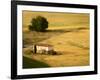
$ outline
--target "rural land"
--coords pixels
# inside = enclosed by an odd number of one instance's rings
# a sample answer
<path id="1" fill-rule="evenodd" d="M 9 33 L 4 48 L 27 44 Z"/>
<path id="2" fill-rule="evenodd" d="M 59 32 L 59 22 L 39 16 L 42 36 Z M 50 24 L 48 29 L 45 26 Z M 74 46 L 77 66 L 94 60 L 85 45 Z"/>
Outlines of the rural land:
<path id="1" fill-rule="evenodd" d="M 37 68 L 54 67 L 65 67 L 82 66 L 88 66 L 90 62 L 89 60 L 90 58 L 89 54 L 90 44 L 89 39 L 90 35 L 89 14 L 87 13 L 72 13 L 50 12 L 41 12 L 27 11 L 23 11 L 22 21 L 23 25 L 22 24 L 23 30 L 23 50 L 23 68 Z M 33 18 L 37 16 L 41 16 L 45 17 L 48 21 L 49 22 L 48 27 L 46 32 L 43 32 L 29 31 L 28 26 L 30 23 L 32 19 Z M 49 44 L 53 46 L 53 48 L 57 53 L 56 55 L 42 54 L 35 54 L 32 52 L 32 48 L 33 44 L 37 44 L 35 43 L 40 43 Z"/>

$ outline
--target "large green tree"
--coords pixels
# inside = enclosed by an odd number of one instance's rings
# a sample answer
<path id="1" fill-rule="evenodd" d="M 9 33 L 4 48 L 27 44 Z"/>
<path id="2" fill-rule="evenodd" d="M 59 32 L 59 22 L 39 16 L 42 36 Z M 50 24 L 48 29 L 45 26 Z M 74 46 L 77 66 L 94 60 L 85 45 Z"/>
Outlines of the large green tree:
<path id="1" fill-rule="evenodd" d="M 48 22 L 46 18 L 41 16 L 37 16 L 36 18 L 32 18 L 31 23 L 31 25 L 29 25 L 29 30 L 32 31 L 42 32 L 46 31 L 46 28 L 48 28 Z"/>

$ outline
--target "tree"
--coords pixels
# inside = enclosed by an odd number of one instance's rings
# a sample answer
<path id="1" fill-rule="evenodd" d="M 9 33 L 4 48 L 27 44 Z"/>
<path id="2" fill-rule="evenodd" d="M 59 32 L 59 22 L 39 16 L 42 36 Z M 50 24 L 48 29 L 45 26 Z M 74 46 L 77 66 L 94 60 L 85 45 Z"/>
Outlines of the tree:
<path id="1" fill-rule="evenodd" d="M 32 18 L 31 23 L 31 25 L 29 25 L 29 30 L 32 31 L 43 32 L 47 29 L 45 28 L 48 28 L 48 22 L 46 18 L 41 16 L 37 16 L 36 18 Z"/>

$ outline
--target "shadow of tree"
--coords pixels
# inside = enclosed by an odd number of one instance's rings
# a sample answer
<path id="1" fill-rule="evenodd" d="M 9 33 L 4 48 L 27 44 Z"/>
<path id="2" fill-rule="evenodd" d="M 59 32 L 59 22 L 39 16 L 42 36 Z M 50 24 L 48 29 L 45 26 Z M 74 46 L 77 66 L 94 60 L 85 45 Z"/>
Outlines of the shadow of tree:
<path id="1" fill-rule="evenodd" d="M 58 32 L 62 33 L 69 32 L 77 32 L 77 31 L 89 29 L 89 28 L 84 27 L 80 27 L 78 28 L 74 28 L 62 29 L 52 30 L 48 30 L 45 32 L 52 32 L 57 33 Z"/>

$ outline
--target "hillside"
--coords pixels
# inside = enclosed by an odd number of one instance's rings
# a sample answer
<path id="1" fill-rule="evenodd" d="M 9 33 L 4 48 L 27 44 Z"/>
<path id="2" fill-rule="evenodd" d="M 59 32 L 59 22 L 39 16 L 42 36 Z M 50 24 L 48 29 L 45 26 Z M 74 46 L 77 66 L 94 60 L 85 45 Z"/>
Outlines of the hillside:
<path id="1" fill-rule="evenodd" d="M 89 14 L 75 13 L 63 13 L 45 12 L 37 12 L 27 11 L 23 11 L 23 37 L 24 45 L 28 47 L 24 48 L 23 47 L 24 54 L 23 56 L 29 58 L 33 60 L 34 64 L 37 64 L 37 63 L 38 62 L 42 64 L 41 66 L 39 64 L 39 67 L 43 67 L 47 67 L 48 64 L 48 67 L 56 67 L 79 66 L 85 66 L 89 65 L 89 50 L 90 46 L 89 38 L 90 34 L 89 33 Z M 44 43 L 52 45 L 54 50 L 57 52 L 57 55 L 48 55 L 40 54 L 32 55 L 32 54 L 30 51 L 28 55 L 27 52 L 24 51 L 30 47 L 28 46 L 33 46 L 31 45 L 35 43 Z M 30 23 L 32 18 L 36 17 L 36 16 L 40 15 L 46 18 L 47 18 L 48 22 L 49 22 L 49 26 L 46 32 L 31 32 L 28 30 L 28 26 Z M 23 62 L 25 64 L 22 66 L 32 65 L 34 67 L 32 64 L 32 60 L 31 63 L 26 61 L 26 58 L 25 58 Z M 38 65 L 37 65 L 36 69 L 37 67 L 38 69 Z"/>

